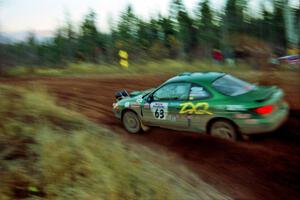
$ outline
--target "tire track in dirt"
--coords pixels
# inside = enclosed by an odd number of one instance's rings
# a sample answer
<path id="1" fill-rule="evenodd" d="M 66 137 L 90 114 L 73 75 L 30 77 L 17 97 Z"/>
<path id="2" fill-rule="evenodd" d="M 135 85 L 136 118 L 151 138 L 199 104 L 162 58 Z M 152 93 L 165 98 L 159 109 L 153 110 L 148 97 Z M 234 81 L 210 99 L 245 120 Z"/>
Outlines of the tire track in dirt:
<path id="1" fill-rule="evenodd" d="M 300 130 L 299 119 L 299 112 L 296 112 L 296 116 L 292 116 L 284 127 L 272 134 L 255 137 L 250 141 L 244 142 L 234 143 L 213 138 L 206 135 L 200 135 L 193 133 L 168 130 L 157 128 L 153 128 L 147 133 L 140 135 L 126 135 L 129 139 L 147 146 L 155 150 L 157 148 L 163 149 L 179 157 L 182 162 L 201 177 L 206 182 L 216 187 L 221 191 L 236 199 L 299 199 L 300 195 L 300 136 L 297 131 Z M 74 108 L 87 116 L 96 122 L 103 124 L 108 127 L 121 134 L 125 133 L 120 122 L 113 115 L 111 109 L 114 98 L 114 93 L 118 90 L 125 88 L 130 91 L 135 90 L 145 89 L 159 84 L 169 76 L 165 75 L 159 76 L 153 75 L 154 76 L 130 76 L 126 77 L 116 76 L 102 76 L 90 78 L 35 78 L 2 80 L 0 82 L 22 86 L 24 85 L 37 84 L 47 86 L 48 90 L 57 97 L 59 103 L 67 107 Z M 291 85 L 287 84 L 283 86 L 295 97 L 295 91 L 298 91 L 297 85 Z M 290 100 L 294 102 L 294 97 Z"/>

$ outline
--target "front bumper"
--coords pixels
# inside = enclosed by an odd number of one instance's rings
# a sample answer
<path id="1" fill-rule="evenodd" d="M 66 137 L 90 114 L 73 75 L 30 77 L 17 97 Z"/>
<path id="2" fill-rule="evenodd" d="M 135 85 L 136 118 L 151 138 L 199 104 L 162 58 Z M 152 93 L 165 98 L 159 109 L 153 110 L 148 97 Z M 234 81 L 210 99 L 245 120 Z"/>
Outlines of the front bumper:
<path id="1" fill-rule="evenodd" d="M 118 103 L 113 103 L 112 105 L 112 109 L 114 116 L 118 118 L 118 119 L 122 119 L 121 118 L 122 113 L 119 107 Z"/>
<path id="2" fill-rule="evenodd" d="M 117 111 L 114 109 L 112 109 L 113 112 L 115 117 L 119 119 L 121 119 L 121 114 L 122 112 L 121 111 Z"/>
<path id="3" fill-rule="evenodd" d="M 283 125 L 284 122 L 288 119 L 289 109 L 288 104 L 284 104 L 280 109 L 273 113 L 269 116 L 265 118 L 259 119 L 246 119 L 241 122 L 241 121 L 238 123 L 240 132 L 243 134 L 247 135 L 263 133 L 266 133 L 274 131 Z"/>

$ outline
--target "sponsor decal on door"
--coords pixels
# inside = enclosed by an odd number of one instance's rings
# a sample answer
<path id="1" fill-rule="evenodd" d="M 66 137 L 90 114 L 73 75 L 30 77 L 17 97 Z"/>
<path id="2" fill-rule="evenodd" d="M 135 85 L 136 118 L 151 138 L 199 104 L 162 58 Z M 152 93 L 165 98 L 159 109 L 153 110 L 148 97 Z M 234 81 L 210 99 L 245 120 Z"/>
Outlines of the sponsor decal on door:
<path id="1" fill-rule="evenodd" d="M 150 104 L 151 112 L 152 112 L 155 119 L 164 120 L 165 120 L 168 114 L 168 103 L 154 102 Z"/>
<path id="2" fill-rule="evenodd" d="M 195 104 L 191 102 L 188 102 L 180 104 L 181 108 L 179 112 L 179 114 L 192 114 L 201 115 L 205 114 L 212 115 L 213 113 L 208 110 L 209 108 L 209 104 L 205 102 L 200 102 Z"/>

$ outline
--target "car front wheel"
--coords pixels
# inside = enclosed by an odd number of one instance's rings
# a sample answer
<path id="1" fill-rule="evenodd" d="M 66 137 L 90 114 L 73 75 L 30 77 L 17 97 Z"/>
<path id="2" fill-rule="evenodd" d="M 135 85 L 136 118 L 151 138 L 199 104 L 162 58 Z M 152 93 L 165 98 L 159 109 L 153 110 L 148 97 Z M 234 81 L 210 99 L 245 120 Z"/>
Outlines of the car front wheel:
<path id="1" fill-rule="evenodd" d="M 122 121 L 123 124 L 126 130 L 131 133 L 137 133 L 141 131 L 141 125 L 140 121 L 138 117 L 134 112 L 130 111 L 126 111 L 123 116 Z"/>
<path id="2" fill-rule="evenodd" d="M 213 122 L 210 127 L 209 132 L 212 136 L 224 139 L 236 141 L 238 139 L 237 135 L 238 136 L 236 128 L 230 121 L 224 120 L 218 120 L 214 122 Z"/>

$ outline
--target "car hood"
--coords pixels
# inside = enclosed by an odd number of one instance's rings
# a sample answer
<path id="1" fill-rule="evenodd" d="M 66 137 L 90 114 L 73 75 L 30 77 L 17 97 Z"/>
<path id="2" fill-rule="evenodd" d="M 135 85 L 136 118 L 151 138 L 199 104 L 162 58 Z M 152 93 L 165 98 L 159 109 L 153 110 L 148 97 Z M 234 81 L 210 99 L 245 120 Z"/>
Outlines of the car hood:
<path id="1" fill-rule="evenodd" d="M 130 97 L 134 97 L 142 95 L 145 95 L 149 93 L 155 89 L 156 88 L 151 88 L 146 90 L 140 91 L 134 91 L 130 93 Z"/>
<path id="2" fill-rule="evenodd" d="M 127 102 L 133 103 L 135 102 L 140 103 L 142 99 L 143 96 L 149 93 L 155 89 L 156 88 L 150 88 L 150 89 L 139 91 L 134 91 L 128 94 L 130 95 L 126 97 L 119 101 L 118 104 L 121 105 L 125 104 Z"/>

